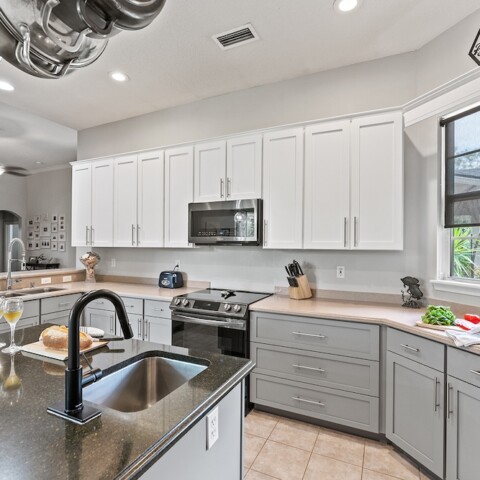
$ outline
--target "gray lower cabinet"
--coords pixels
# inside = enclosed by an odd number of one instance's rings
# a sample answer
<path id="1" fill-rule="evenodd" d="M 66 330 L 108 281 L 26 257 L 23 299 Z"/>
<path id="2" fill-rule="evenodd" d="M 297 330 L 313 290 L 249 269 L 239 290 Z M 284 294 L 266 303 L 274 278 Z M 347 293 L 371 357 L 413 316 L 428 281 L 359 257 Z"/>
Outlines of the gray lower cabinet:
<path id="1" fill-rule="evenodd" d="M 251 317 L 250 351 L 252 360 L 257 364 L 251 376 L 250 399 L 253 403 L 374 433 L 379 433 L 379 326 L 353 322 L 254 312 Z"/>
<path id="2" fill-rule="evenodd" d="M 172 324 L 171 319 L 164 318 L 160 318 L 145 316 L 144 323 L 144 335 L 143 339 L 150 342 L 159 343 L 167 345 L 171 345 L 172 341 Z"/>
<path id="3" fill-rule="evenodd" d="M 61 325 L 68 325 L 69 316 L 72 308 L 77 299 L 82 295 L 79 294 L 69 294 L 67 295 L 57 296 L 41 299 L 41 324 L 49 323 Z"/>
<path id="4" fill-rule="evenodd" d="M 387 350 L 386 417 L 386 435 L 389 440 L 410 455 L 435 474 L 443 479 L 444 467 L 444 373 L 393 352 Z M 443 369 L 443 361 L 439 367 Z"/>
<path id="5" fill-rule="evenodd" d="M 87 307 L 84 311 L 84 324 L 87 326 L 98 328 L 102 330 L 106 333 L 112 335 L 116 335 L 116 315 L 114 311 L 100 309 Z"/>
<path id="6" fill-rule="evenodd" d="M 39 324 L 40 320 L 40 304 L 39 300 L 24 301 L 24 308 L 22 316 L 18 322 L 16 326 L 16 331 L 25 328 Z M 6 322 L 4 318 L 0 318 L 0 333 L 9 332 L 10 330 L 10 325 Z M 15 334 L 16 343 L 21 344 L 21 340 L 19 338 L 17 341 L 18 334 Z"/>
<path id="7" fill-rule="evenodd" d="M 242 385 L 238 385 L 223 399 L 217 404 L 218 412 L 218 440 L 209 450 L 206 445 L 207 432 L 206 425 L 206 416 L 200 419 L 196 425 L 177 442 L 155 463 L 140 478 L 144 480 L 172 479 L 177 480 L 208 479 L 213 480 L 242 480 L 243 476 L 243 401 L 242 403 L 243 393 Z"/>

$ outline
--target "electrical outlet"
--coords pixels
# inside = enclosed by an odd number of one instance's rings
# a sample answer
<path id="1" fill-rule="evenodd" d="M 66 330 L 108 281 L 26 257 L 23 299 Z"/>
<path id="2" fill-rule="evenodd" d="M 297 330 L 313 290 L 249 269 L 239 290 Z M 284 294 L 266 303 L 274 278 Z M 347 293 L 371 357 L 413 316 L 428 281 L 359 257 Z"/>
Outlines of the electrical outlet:
<path id="1" fill-rule="evenodd" d="M 175 262 L 175 266 L 178 266 L 178 269 L 180 269 L 180 260 L 177 259 Z"/>
<path id="2" fill-rule="evenodd" d="M 337 266 L 337 278 L 342 279 L 346 278 L 345 277 L 345 267 L 343 266 Z"/>
<path id="3" fill-rule="evenodd" d="M 219 427 L 218 410 L 217 406 L 213 411 L 208 414 L 206 418 L 207 424 L 207 451 L 215 444 L 219 437 Z"/>
<path id="4" fill-rule="evenodd" d="M 112 268 L 116 268 L 116 260 L 115 258 L 111 258 L 111 266 Z"/>
<path id="5" fill-rule="evenodd" d="M 71 282 L 72 280 L 72 276 L 70 275 L 65 275 L 67 276 L 63 276 L 62 279 L 63 282 Z"/>
<path id="6" fill-rule="evenodd" d="M 41 278 L 41 283 L 42 285 L 51 284 L 51 277 L 45 277 Z"/>

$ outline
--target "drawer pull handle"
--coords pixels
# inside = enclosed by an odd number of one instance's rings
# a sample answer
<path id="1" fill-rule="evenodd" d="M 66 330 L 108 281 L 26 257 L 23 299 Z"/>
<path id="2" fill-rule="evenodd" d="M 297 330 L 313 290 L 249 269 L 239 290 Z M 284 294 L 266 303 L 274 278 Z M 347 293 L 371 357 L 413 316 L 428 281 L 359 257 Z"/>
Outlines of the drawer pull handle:
<path id="1" fill-rule="evenodd" d="M 325 372 L 325 370 L 321 368 L 312 367 L 308 366 L 299 365 L 297 364 L 293 364 L 292 367 L 296 368 L 309 370 L 316 371 L 323 373 Z"/>
<path id="2" fill-rule="evenodd" d="M 65 306 L 69 306 L 70 304 L 70 302 L 66 302 L 62 303 L 59 303 L 58 306 L 60 307 Z"/>
<path id="3" fill-rule="evenodd" d="M 99 305 L 102 305 L 106 302 L 102 301 L 95 301 L 97 302 L 93 302 Z"/>
<path id="4" fill-rule="evenodd" d="M 406 349 L 414 352 L 419 353 L 420 349 L 416 348 L 410 346 L 405 344 L 401 344 L 400 346 Z"/>
<path id="5" fill-rule="evenodd" d="M 480 376 L 480 372 L 479 371 L 471 370 L 470 371 L 470 372 L 476 375 Z"/>
<path id="6" fill-rule="evenodd" d="M 448 384 L 447 399 L 447 418 L 450 418 L 451 414 L 452 416 L 454 412 L 453 409 L 453 402 L 451 396 L 451 392 L 453 392 L 453 386 L 450 384 Z M 474 372 L 477 373 L 479 372 Z"/>
<path id="7" fill-rule="evenodd" d="M 440 403 L 438 403 L 438 387 L 440 383 L 441 382 L 437 379 L 439 378 L 435 378 L 435 384 L 434 388 L 435 392 L 434 395 L 434 411 L 436 412 L 439 407 L 440 407 Z"/>
<path id="8" fill-rule="evenodd" d="M 164 311 L 164 309 L 162 308 L 155 308 L 152 310 L 157 311 Z"/>
<path id="9" fill-rule="evenodd" d="M 132 305 L 125 305 L 126 308 L 133 308 L 136 306 Z"/>
<path id="10" fill-rule="evenodd" d="M 324 407 L 325 405 L 324 403 L 317 401 L 310 400 L 295 396 L 294 396 L 290 398 L 294 399 L 293 400 L 305 403 L 312 404 Z"/>
<path id="11" fill-rule="evenodd" d="M 302 336 L 312 337 L 324 339 L 327 337 L 325 335 L 317 334 L 313 334 L 301 332 L 292 332 L 292 334 Z"/>

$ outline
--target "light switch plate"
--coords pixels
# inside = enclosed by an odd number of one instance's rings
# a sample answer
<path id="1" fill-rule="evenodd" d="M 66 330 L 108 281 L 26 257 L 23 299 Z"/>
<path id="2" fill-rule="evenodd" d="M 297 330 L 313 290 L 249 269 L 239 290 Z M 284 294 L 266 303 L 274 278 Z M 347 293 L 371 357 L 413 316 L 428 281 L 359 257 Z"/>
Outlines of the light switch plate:
<path id="1" fill-rule="evenodd" d="M 41 278 L 41 283 L 42 285 L 51 284 L 51 277 L 45 277 Z"/>
<path id="2" fill-rule="evenodd" d="M 72 280 L 72 276 L 70 275 L 65 275 L 67 276 L 63 276 L 62 281 L 65 282 L 71 282 Z"/>
<path id="3" fill-rule="evenodd" d="M 219 431 L 218 406 L 213 411 L 208 414 L 206 418 L 207 420 L 207 451 L 215 444 L 219 437 Z"/>

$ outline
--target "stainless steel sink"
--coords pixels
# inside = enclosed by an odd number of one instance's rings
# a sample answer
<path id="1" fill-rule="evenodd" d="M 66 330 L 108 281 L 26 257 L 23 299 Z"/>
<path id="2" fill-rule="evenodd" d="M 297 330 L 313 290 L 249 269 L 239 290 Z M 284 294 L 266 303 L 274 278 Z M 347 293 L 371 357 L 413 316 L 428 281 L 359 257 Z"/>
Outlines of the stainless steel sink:
<path id="1" fill-rule="evenodd" d="M 150 356 L 141 359 L 103 378 L 99 381 L 90 385 L 83 390 L 83 399 L 93 403 L 123 412 L 138 412 L 149 408 L 207 368 L 207 365 L 157 356 Z"/>
<path id="2" fill-rule="evenodd" d="M 18 297 L 28 295 L 39 294 L 53 292 L 62 291 L 66 288 L 58 287 L 37 287 L 35 288 L 30 288 L 15 290 L 9 290 L 2 292 L 0 292 L 0 296 L 9 297 Z"/>

